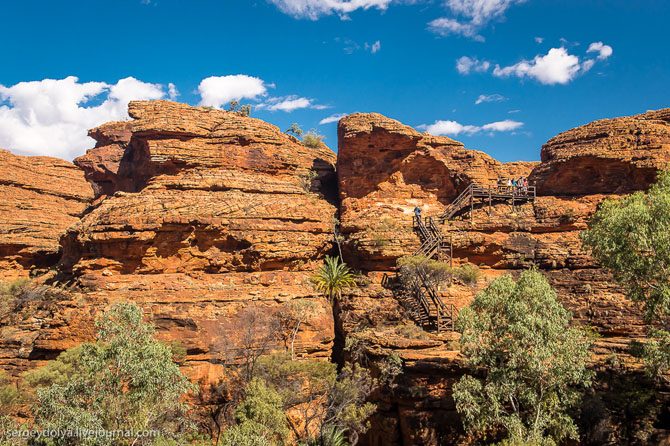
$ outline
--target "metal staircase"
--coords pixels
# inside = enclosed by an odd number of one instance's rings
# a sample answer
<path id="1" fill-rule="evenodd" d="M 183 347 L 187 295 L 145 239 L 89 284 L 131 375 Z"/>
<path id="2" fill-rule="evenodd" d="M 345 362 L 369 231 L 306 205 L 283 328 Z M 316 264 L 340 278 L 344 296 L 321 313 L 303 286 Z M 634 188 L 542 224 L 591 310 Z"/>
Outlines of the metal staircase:
<path id="1" fill-rule="evenodd" d="M 489 206 L 495 201 L 505 200 L 510 201 L 513 207 L 517 202 L 535 201 L 536 197 L 536 190 L 535 186 L 524 187 L 504 186 L 483 186 L 472 183 L 460 193 L 454 201 L 447 206 L 439 218 L 441 223 L 450 220 L 464 208 L 469 205 L 471 218 L 475 202 L 478 199 L 484 202 L 488 202 Z"/>

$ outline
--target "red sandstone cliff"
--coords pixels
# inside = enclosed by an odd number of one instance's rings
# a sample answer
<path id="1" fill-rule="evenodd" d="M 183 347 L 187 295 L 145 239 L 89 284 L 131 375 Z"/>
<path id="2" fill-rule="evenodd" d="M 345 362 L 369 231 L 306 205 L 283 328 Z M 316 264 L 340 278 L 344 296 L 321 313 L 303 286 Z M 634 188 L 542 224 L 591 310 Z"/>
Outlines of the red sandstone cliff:
<path id="1" fill-rule="evenodd" d="M 339 129 L 339 211 L 346 260 L 366 272 L 371 282 L 339 302 L 334 319 L 330 307 L 312 288 L 308 277 L 330 249 L 337 204 L 334 181 L 335 156 L 328 148 L 309 149 L 263 121 L 226 112 L 162 101 L 130 103 L 132 121 L 106 124 L 91 131 L 97 146 L 75 161 L 84 173 L 68 163 L 52 159 L 18 157 L 0 150 L 0 187 L 8 198 L 2 202 L 4 219 L 0 224 L 0 271 L 3 280 L 26 275 L 31 268 L 53 265 L 62 253 L 59 278 L 70 286 L 0 322 L 0 369 L 18 372 L 38 364 L 91 337 L 94 315 L 113 300 L 133 300 L 145 308 L 165 340 L 178 342 L 186 348 L 185 370 L 194 378 L 219 379 L 226 345 L 238 335 L 240 314 L 247 308 L 271 313 L 294 301 L 314 301 L 318 309 L 303 325 L 296 344 L 298 356 L 327 358 L 332 354 L 335 323 L 342 337 L 355 337 L 365 342 L 372 358 L 396 352 L 403 358 L 405 371 L 394 391 L 376 397 L 380 407 L 368 444 L 448 444 L 458 439 L 460 426 L 449 388 L 462 374 L 455 333 L 427 333 L 415 325 L 396 298 L 380 284 L 382 274 L 392 269 L 398 257 L 413 253 L 420 243 L 411 227 L 413 207 L 422 206 L 425 215 L 437 215 L 470 183 L 493 184 L 499 176 L 531 176 L 541 195 L 535 202 L 515 206 L 502 202 L 476 207 L 471 219 L 464 212 L 441 229 L 452 238 L 456 263 L 470 262 L 481 267 L 482 277 L 474 287 L 457 284 L 441 291 L 444 299 L 462 308 L 493 277 L 535 265 L 545 272 L 579 322 L 593 327 L 601 334 L 595 359 L 626 352 L 629 341 L 642 336 L 644 327 L 637 310 L 581 247 L 578 235 L 602 199 L 647 187 L 670 158 L 669 110 L 597 122 L 560 134 L 543 146 L 541 163 L 501 163 L 450 138 L 429 136 L 378 114 L 354 114 L 340 121 Z M 83 215 L 93 195 L 83 176 L 94 185 L 100 199 Z"/>
<path id="2" fill-rule="evenodd" d="M 31 269 L 52 267 L 58 262 L 60 250 L 59 239 L 69 226 L 76 223 L 93 197 L 93 193 L 82 172 L 70 163 L 56 158 L 18 156 L 4 150 L 0 150 L 0 229 L 0 281 L 7 281 L 14 278 L 27 276 Z"/>
<path id="3" fill-rule="evenodd" d="M 405 362 L 405 373 L 395 393 L 380 396 L 381 408 L 367 442 L 373 444 L 449 444 L 458 441 L 460 424 L 449 391 L 462 372 L 454 335 L 426 333 L 412 322 L 400 303 L 378 284 L 382 272 L 392 269 L 398 257 L 413 254 L 420 242 L 412 228 L 413 206 L 421 206 L 425 216 L 438 216 L 449 202 L 470 183 L 494 186 L 498 176 L 530 175 L 541 196 L 535 202 L 513 206 L 508 202 L 476 205 L 472 217 L 465 210 L 441 227 L 443 232 L 453 243 L 454 263 L 470 262 L 481 268 L 482 277 L 474 288 L 458 285 L 442 290 L 443 300 L 461 309 L 495 276 L 533 266 L 540 268 L 559 292 L 559 297 L 580 323 L 590 326 L 602 336 L 595 347 L 596 359 L 616 353 L 626 355 L 628 342 L 645 334 L 639 309 L 625 298 L 606 273 L 598 267 L 581 246 L 579 235 L 600 202 L 612 194 L 647 188 L 654 180 L 658 169 L 666 168 L 670 153 L 670 126 L 667 120 L 668 109 L 628 118 L 599 121 L 558 135 L 543 147 L 541 164 L 504 165 L 451 139 L 428 136 L 378 114 L 357 114 L 340 120 L 338 164 L 342 228 L 347 237 L 347 260 L 363 267 L 374 278 L 373 285 L 342 301 L 338 321 L 343 335 L 364 340 L 373 356 L 397 352 Z"/>
<path id="4" fill-rule="evenodd" d="M 187 350 L 186 369 L 192 377 L 221 378 L 217 365 L 240 332 L 235 332 L 238 313 L 251 307 L 265 313 L 279 310 L 290 301 L 310 299 L 318 308 L 303 325 L 296 343 L 296 355 L 329 358 L 334 336 L 331 306 L 313 290 L 308 277 L 331 249 L 332 228 L 336 207 L 326 196 L 332 194 L 335 154 L 327 148 L 311 150 L 268 123 L 233 113 L 162 101 L 130 103 L 131 122 L 102 126 L 92 132 L 101 145 L 76 161 L 101 191 L 110 195 L 68 230 L 64 238 L 60 274 L 72 277 L 74 286 L 72 302 L 53 308 L 51 319 L 3 332 L 0 352 L 16 369 L 30 368 L 30 358 L 45 359 L 81 341 L 89 332 L 93 314 L 110 302 L 122 299 L 137 302 L 150 314 L 164 340 L 179 342 Z"/>

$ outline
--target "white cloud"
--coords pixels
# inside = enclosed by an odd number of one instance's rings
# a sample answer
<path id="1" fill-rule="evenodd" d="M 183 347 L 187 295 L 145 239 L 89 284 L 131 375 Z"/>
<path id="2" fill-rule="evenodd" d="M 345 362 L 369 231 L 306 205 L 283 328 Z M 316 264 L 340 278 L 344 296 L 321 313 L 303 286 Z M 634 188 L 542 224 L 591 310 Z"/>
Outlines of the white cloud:
<path id="1" fill-rule="evenodd" d="M 486 61 L 481 61 L 476 58 L 472 58 L 465 56 L 463 56 L 456 61 L 456 65 L 457 71 L 461 74 L 466 75 L 473 71 L 478 72 L 483 72 L 487 71 L 490 67 L 490 62 Z"/>
<path id="2" fill-rule="evenodd" d="M 431 31 L 441 36 L 447 36 L 453 34 L 459 34 L 473 39 L 477 41 L 484 41 L 484 38 L 478 34 L 479 27 L 475 26 L 470 23 L 462 23 L 454 19 L 442 17 L 429 22 L 428 27 Z"/>
<path id="3" fill-rule="evenodd" d="M 590 44 L 586 53 L 590 53 L 594 52 L 598 53 L 597 60 L 604 60 L 610 57 L 613 53 L 613 49 L 611 46 L 607 45 L 600 41 L 594 42 Z"/>
<path id="4" fill-rule="evenodd" d="M 441 35 L 458 34 L 480 41 L 485 40 L 478 32 L 491 21 L 495 19 L 500 19 L 511 6 L 525 2 L 525 0 L 446 0 L 445 4 L 455 16 L 465 17 L 466 21 L 460 21 L 454 18 L 445 17 L 436 19 L 429 23 L 429 29 Z"/>
<path id="5" fill-rule="evenodd" d="M 496 66 L 493 71 L 494 76 L 501 77 L 506 77 L 513 76 L 521 78 L 528 77 L 535 79 L 541 83 L 549 85 L 558 84 L 566 84 L 573 80 L 580 72 L 581 68 L 579 57 L 569 54 L 565 48 L 551 48 L 547 54 L 542 56 L 538 55 L 531 61 L 523 60 L 513 65 L 505 67 Z"/>
<path id="6" fill-rule="evenodd" d="M 322 119 L 319 123 L 319 125 L 322 125 L 337 122 L 341 119 L 347 116 L 347 114 L 345 113 L 341 113 L 339 114 L 334 114 Z"/>
<path id="7" fill-rule="evenodd" d="M 267 94 L 267 86 L 261 78 L 241 74 L 237 75 L 214 76 L 203 79 L 198 86 L 198 91 L 201 97 L 200 105 L 220 108 L 233 100 L 250 99 L 256 99 Z"/>
<path id="8" fill-rule="evenodd" d="M 479 95 L 475 102 L 476 105 L 489 102 L 501 102 L 506 100 L 507 98 L 499 94 L 483 95 Z"/>
<path id="9" fill-rule="evenodd" d="M 174 101 L 180 94 L 178 90 L 175 85 L 176 84 L 170 83 L 168 85 L 168 95 L 169 99 Z"/>
<path id="10" fill-rule="evenodd" d="M 480 126 L 472 125 L 464 125 L 456 121 L 451 121 L 439 120 L 434 123 L 429 125 L 420 125 L 418 128 L 425 131 L 430 134 L 435 135 L 443 135 L 456 136 L 460 134 L 465 134 L 470 135 L 482 132 L 509 132 L 521 128 L 524 124 L 521 122 L 510 120 L 506 120 L 494 122 Z"/>
<path id="11" fill-rule="evenodd" d="M 370 47 L 370 51 L 373 55 L 374 54 L 381 50 L 381 42 L 378 40 L 377 39 Z"/>
<path id="12" fill-rule="evenodd" d="M 127 103 L 132 100 L 149 100 L 165 98 L 164 87 L 158 84 L 146 83 L 131 77 L 119 80 L 116 84 L 108 84 L 104 82 L 90 82 L 80 83 L 77 77 L 71 76 L 64 79 L 46 79 L 39 81 L 21 82 L 9 87 L 0 85 L 0 146 L 22 154 L 33 155 L 45 155 L 71 159 L 83 153 L 95 143 L 87 134 L 87 130 L 109 121 L 127 119 Z"/>
<path id="13" fill-rule="evenodd" d="M 366 10 L 372 8 L 376 8 L 380 10 L 386 10 L 394 0 L 268 0 L 273 4 L 278 7 L 281 11 L 295 18 L 317 20 L 323 16 L 335 14 L 340 15 L 344 20 L 349 17 L 346 15 L 359 9 Z"/>
<path id="14" fill-rule="evenodd" d="M 265 109 L 271 111 L 278 111 L 291 112 L 298 109 L 303 109 L 307 108 L 321 110 L 329 107 L 323 105 L 315 104 L 313 99 L 302 97 L 295 95 L 289 95 L 291 96 L 277 97 L 272 97 L 263 103 L 258 105 L 256 108 L 260 110 Z"/>

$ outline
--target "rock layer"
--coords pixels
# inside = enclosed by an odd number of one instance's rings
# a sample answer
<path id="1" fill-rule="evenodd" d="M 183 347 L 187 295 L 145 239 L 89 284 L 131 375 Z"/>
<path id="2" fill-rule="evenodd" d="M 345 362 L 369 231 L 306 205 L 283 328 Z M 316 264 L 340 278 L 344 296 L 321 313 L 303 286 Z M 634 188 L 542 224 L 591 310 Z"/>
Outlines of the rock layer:
<path id="1" fill-rule="evenodd" d="M 587 195 L 607 193 L 625 193 L 645 189 L 656 180 L 656 171 L 670 167 L 670 108 L 628 117 L 599 120 L 577 128 L 564 132 L 549 140 L 542 148 L 541 156 L 542 162 L 533 172 L 531 179 L 538 187 L 540 193 L 546 195 Z"/>
<path id="2" fill-rule="evenodd" d="M 636 368 L 640 365 L 627 354 L 629 341 L 644 338 L 645 328 L 639 308 L 631 303 L 582 247 L 579 235 L 602 200 L 648 187 L 670 158 L 668 109 L 628 118 L 600 121 L 563 133 L 544 145 L 541 163 L 502 164 L 451 139 L 423 135 L 393 120 L 374 114 L 359 114 L 340 120 L 338 166 L 341 201 L 340 216 L 349 259 L 367 271 L 374 284 L 342 302 L 338 321 L 344 336 L 364 341 L 371 355 L 381 357 L 395 351 L 404 361 L 402 381 L 395 392 L 377 396 L 381 408 L 365 444 L 453 444 L 463 439 L 450 387 L 464 373 L 457 349 L 457 335 L 426 333 L 414 324 L 400 301 L 378 285 L 382 274 L 391 272 L 398 257 L 414 254 L 420 242 L 412 227 L 414 205 L 422 208 L 424 216 L 439 216 L 446 205 L 471 183 L 494 187 L 498 178 L 530 175 L 540 195 L 535 202 L 512 206 L 512 202 L 476 202 L 471 216 L 466 209 L 441 227 L 453 250 L 455 266 L 466 262 L 479 266 L 481 275 L 475 286 L 453 285 L 441 291 L 443 300 L 460 308 L 469 304 L 474 295 L 496 277 L 534 266 L 543 271 L 579 323 L 591 327 L 601 335 L 594 350 L 595 364 L 616 354 Z"/>
<path id="3" fill-rule="evenodd" d="M 138 302 L 158 325 L 160 338 L 183 345 L 187 352 L 185 368 L 193 378 L 216 381 L 221 378 L 220 364 L 244 330 L 232 330 L 249 311 L 265 315 L 286 310 L 295 301 L 313 301 L 314 310 L 303 323 L 295 345 L 297 356 L 329 358 L 334 337 L 331 305 L 313 289 L 309 277 L 332 247 L 334 168 L 335 154 L 326 147 L 312 150 L 268 123 L 238 114 L 163 101 L 130 103 L 131 122 L 107 124 L 91 132 L 100 145 L 76 161 L 106 196 L 63 237 L 63 255 L 59 266 L 61 274 L 77 286 L 74 295 L 84 300 L 87 318 L 77 312 L 56 326 L 41 325 L 37 337 L 20 330 L 5 336 L 6 351 L 23 352 L 15 368 L 25 368 L 38 345 L 43 357 L 53 357 L 68 343 L 69 333 L 91 333 L 91 315 L 117 299 Z M 67 309 L 56 307 L 56 314 Z"/>
<path id="4" fill-rule="evenodd" d="M 27 276 L 32 268 L 49 268 L 58 262 L 60 249 L 59 240 L 68 227 L 76 223 L 93 197 L 93 193 L 82 172 L 70 163 L 56 158 L 19 156 L 0 149 L 0 194 L 3 198 L 0 202 L 0 280 L 7 281 L 14 278 Z"/>

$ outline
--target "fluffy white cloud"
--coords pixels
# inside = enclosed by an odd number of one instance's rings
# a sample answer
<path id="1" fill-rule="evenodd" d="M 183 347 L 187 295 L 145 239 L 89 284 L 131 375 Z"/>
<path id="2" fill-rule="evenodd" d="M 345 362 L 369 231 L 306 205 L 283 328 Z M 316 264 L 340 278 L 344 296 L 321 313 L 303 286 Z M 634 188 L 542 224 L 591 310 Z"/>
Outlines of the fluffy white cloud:
<path id="1" fill-rule="evenodd" d="M 463 56 L 456 61 L 456 65 L 457 71 L 461 74 L 466 75 L 473 71 L 478 72 L 483 72 L 487 71 L 490 67 L 490 62 L 486 61 L 481 61 L 475 58 L 471 58 L 466 56 Z"/>
<path id="2" fill-rule="evenodd" d="M 479 41 L 485 40 L 478 32 L 491 21 L 503 17 L 508 8 L 516 4 L 524 3 L 526 0 L 445 0 L 445 6 L 451 10 L 452 14 L 465 18 L 465 21 L 460 21 L 454 18 L 445 17 L 436 19 L 429 23 L 429 29 L 440 35 L 458 34 Z"/>
<path id="3" fill-rule="evenodd" d="M 278 97 L 273 97 L 262 103 L 257 106 L 256 109 L 262 110 L 291 112 L 298 109 L 303 109 L 307 108 L 321 110 L 329 107 L 323 105 L 315 104 L 313 99 L 291 95 L 292 96 Z"/>
<path id="4" fill-rule="evenodd" d="M 513 76 L 521 78 L 528 77 L 535 79 L 541 83 L 549 85 L 556 84 L 567 84 L 577 76 L 582 68 L 580 62 L 579 57 L 569 54 L 565 48 L 551 48 L 547 54 L 542 56 L 538 55 L 531 61 L 523 60 L 513 65 L 505 67 L 496 66 L 493 71 L 494 76 L 501 77 L 506 77 Z"/>
<path id="5" fill-rule="evenodd" d="M 203 79 L 198 86 L 198 91 L 201 97 L 200 105 L 220 108 L 227 104 L 232 100 L 251 99 L 256 99 L 267 94 L 267 87 L 263 80 L 259 78 L 240 74 L 238 75 L 213 76 Z"/>
<path id="6" fill-rule="evenodd" d="M 366 10 L 372 8 L 376 8 L 384 11 L 395 0 L 268 0 L 273 4 L 277 6 L 281 11 L 296 18 L 304 18 L 312 20 L 316 20 L 325 15 L 330 15 L 334 13 L 346 18 L 348 14 L 359 9 Z"/>
<path id="7" fill-rule="evenodd" d="M 507 98 L 499 94 L 483 95 L 479 95 L 475 102 L 476 105 L 489 102 L 501 102 L 506 100 Z"/>
<path id="8" fill-rule="evenodd" d="M 347 115 L 346 113 L 342 113 L 338 114 L 334 114 L 320 120 L 319 124 L 322 125 L 337 122 L 344 117 L 348 116 Z"/>
<path id="9" fill-rule="evenodd" d="M 456 136 L 460 134 L 465 134 L 470 135 L 482 132 L 508 132 L 513 131 L 522 127 L 523 123 L 518 121 L 508 120 L 493 122 L 481 126 L 471 125 L 464 125 L 456 121 L 446 120 L 439 120 L 434 123 L 429 125 L 420 125 L 418 128 L 425 131 L 430 134 L 435 135 L 443 135 Z"/>
<path id="10" fill-rule="evenodd" d="M 613 53 L 613 49 L 611 46 L 607 45 L 600 41 L 598 42 L 594 42 L 590 44 L 586 53 L 590 53 L 594 52 L 598 53 L 597 60 L 604 60 L 610 57 Z"/>
<path id="11" fill-rule="evenodd" d="M 21 82 L 9 87 L 0 85 L 0 146 L 26 155 L 47 155 L 71 159 L 81 154 L 88 148 L 92 147 L 94 142 L 87 134 L 87 130 L 108 121 L 127 119 L 127 103 L 132 100 L 151 100 L 165 97 L 164 87 L 158 84 L 146 83 L 131 77 L 119 80 L 116 84 L 108 84 L 104 82 L 90 82 L 80 83 L 77 77 L 71 76 L 64 79 L 46 79 L 39 81 Z"/>

